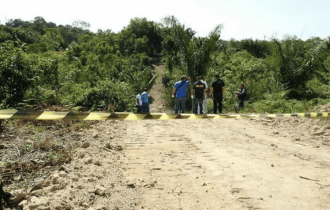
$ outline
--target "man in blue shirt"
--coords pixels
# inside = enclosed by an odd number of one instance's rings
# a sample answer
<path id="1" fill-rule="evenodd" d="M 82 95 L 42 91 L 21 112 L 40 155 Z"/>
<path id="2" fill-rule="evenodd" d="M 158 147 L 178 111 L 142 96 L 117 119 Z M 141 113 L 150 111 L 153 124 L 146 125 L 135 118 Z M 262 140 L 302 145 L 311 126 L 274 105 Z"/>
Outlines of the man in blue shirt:
<path id="1" fill-rule="evenodd" d="M 183 113 L 185 112 L 185 108 L 186 90 L 187 86 L 189 85 L 191 80 L 188 76 L 184 75 L 182 77 L 181 75 L 181 80 L 175 83 L 172 91 L 172 95 L 173 99 L 175 96 L 175 113 L 178 113 L 180 110 L 182 114 Z"/>
<path id="2" fill-rule="evenodd" d="M 148 113 L 149 111 L 149 103 L 147 89 L 144 89 L 144 91 L 141 95 L 142 103 L 142 112 L 144 112 Z"/>

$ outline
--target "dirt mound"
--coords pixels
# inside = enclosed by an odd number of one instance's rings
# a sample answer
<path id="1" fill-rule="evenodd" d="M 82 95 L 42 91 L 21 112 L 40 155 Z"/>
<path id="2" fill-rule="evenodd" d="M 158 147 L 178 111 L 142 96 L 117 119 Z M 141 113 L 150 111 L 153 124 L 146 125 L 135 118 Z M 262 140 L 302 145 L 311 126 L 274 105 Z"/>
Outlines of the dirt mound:
<path id="1" fill-rule="evenodd" d="M 330 103 L 316 107 L 313 111 L 318 112 L 330 112 Z"/>
<path id="2" fill-rule="evenodd" d="M 290 118 L 271 118 L 255 119 L 251 119 L 251 120 L 264 125 L 271 127 L 274 135 L 291 138 L 295 143 L 304 145 L 304 143 L 310 144 L 317 148 L 324 146 L 330 146 L 330 121 L 326 118 L 319 119 L 311 118 L 302 118 L 292 117 Z"/>

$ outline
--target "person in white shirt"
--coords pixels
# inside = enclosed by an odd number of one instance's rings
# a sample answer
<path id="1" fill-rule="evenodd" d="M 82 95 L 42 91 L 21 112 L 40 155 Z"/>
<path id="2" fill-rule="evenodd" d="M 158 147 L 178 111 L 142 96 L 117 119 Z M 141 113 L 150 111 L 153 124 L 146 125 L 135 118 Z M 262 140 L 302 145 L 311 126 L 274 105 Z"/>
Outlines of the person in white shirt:
<path id="1" fill-rule="evenodd" d="M 206 111 L 207 107 L 207 95 L 206 93 L 205 100 L 203 102 L 203 113 L 206 114 L 207 114 L 207 109 Z M 208 92 L 208 85 L 206 81 L 205 82 L 204 77 L 202 77 L 201 82 L 204 83 L 206 88 L 206 92 Z"/>
<path id="2" fill-rule="evenodd" d="M 141 113 L 142 109 L 141 111 L 142 105 L 142 99 L 140 94 L 137 94 L 136 99 L 136 104 L 137 112 L 140 113 Z"/>

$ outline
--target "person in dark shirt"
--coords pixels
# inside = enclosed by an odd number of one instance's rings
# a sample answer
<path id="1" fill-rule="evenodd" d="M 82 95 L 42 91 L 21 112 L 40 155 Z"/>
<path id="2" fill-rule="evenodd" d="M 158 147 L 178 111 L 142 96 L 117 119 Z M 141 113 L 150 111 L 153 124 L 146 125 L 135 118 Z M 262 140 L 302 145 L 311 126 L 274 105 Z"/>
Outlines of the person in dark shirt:
<path id="1" fill-rule="evenodd" d="M 239 91 L 235 91 L 236 96 L 237 95 L 238 101 L 238 105 L 239 106 L 235 107 L 235 112 L 239 112 L 237 111 L 240 110 L 244 108 L 244 102 L 246 98 L 246 94 L 247 92 L 244 84 L 243 83 L 239 85 Z"/>
<path id="2" fill-rule="evenodd" d="M 210 92 L 210 96 L 213 100 L 214 108 L 214 114 L 217 114 L 217 109 L 219 109 L 219 113 L 222 113 L 222 104 L 223 96 L 226 86 L 225 88 L 225 84 L 221 79 L 220 81 L 219 75 L 214 75 L 214 80 L 212 84 Z"/>
<path id="3" fill-rule="evenodd" d="M 197 78 L 197 82 L 194 83 L 193 86 L 191 93 L 191 97 L 194 98 L 195 96 L 195 100 L 193 113 L 196 114 L 197 114 L 198 106 L 200 107 L 200 114 L 203 114 L 203 102 L 206 96 L 206 87 L 205 83 L 201 81 L 202 77 L 200 76 L 198 77 Z"/>

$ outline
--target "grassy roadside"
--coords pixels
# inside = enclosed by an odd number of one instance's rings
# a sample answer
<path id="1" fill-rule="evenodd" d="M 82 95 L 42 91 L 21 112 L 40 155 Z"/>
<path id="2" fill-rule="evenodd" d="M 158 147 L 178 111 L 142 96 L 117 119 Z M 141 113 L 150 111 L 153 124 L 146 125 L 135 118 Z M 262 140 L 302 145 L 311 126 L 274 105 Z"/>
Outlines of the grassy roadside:
<path id="1" fill-rule="evenodd" d="M 6 191 L 11 191 L 19 189 L 23 189 L 25 190 L 31 187 L 41 180 L 44 179 L 52 172 L 59 169 L 62 165 L 70 162 L 72 158 L 73 152 L 80 144 L 81 135 L 78 133 L 89 128 L 95 122 L 75 121 L 37 121 L 15 120 L 7 120 L 2 122 L 2 131 L 0 134 L 0 172 L 1 170 L 0 178 L 4 184 Z"/>

